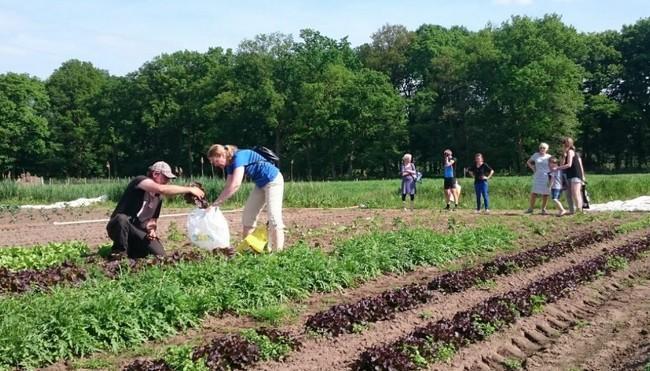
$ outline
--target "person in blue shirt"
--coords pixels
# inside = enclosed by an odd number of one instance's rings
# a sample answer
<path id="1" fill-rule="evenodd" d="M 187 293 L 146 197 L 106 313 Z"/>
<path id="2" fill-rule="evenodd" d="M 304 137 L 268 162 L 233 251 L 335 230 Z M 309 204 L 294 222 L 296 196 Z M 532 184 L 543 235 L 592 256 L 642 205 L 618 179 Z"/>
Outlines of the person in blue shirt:
<path id="1" fill-rule="evenodd" d="M 254 231 L 258 216 L 263 207 L 267 205 L 269 227 L 269 251 L 281 251 L 284 247 L 284 226 L 282 214 L 282 207 L 284 188 L 284 179 L 279 169 L 257 152 L 247 149 L 240 149 L 233 145 L 226 145 L 214 144 L 208 150 L 207 157 L 212 165 L 225 170 L 227 177 L 225 187 L 212 205 L 218 207 L 235 194 L 240 187 L 245 175 L 256 184 L 245 205 L 242 216 L 242 238 Z"/>
<path id="2" fill-rule="evenodd" d="M 460 194 L 460 188 L 455 177 L 454 170 L 456 162 L 456 158 L 454 158 L 450 149 L 446 149 L 443 153 L 443 158 L 444 176 L 443 185 L 446 203 L 445 210 L 450 210 L 450 204 L 453 199 L 454 205 L 455 210 L 458 206 Z"/>

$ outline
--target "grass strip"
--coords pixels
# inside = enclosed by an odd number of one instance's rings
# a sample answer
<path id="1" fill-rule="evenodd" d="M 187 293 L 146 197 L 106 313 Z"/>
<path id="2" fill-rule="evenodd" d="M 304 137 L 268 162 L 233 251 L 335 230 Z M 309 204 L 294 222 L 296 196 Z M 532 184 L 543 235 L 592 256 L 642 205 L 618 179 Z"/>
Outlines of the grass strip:
<path id="1" fill-rule="evenodd" d="M 48 294 L 34 292 L 22 296 L 1 298 L 0 303 L 0 365 L 16 367 L 36 367 L 101 350 L 113 351 L 140 344 L 151 339 L 161 339 L 183 329 L 197 325 L 203 316 L 225 312 L 244 313 L 291 300 L 307 298 L 311 293 L 330 291 L 352 286 L 387 272 L 405 272 L 424 265 L 440 265 L 463 256 L 477 255 L 511 246 L 512 234 L 501 226 L 490 226 L 473 230 L 467 229 L 454 234 L 441 234 L 422 229 L 372 233 L 343 242 L 330 254 L 300 244 L 282 253 L 270 255 L 243 255 L 228 261 L 213 256 L 199 262 L 182 263 L 165 269 L 156 266 L 136 274 L 125 274 L 117 280 L 99 277 L 89 280 L 80 288 L 56 287 Z"/>

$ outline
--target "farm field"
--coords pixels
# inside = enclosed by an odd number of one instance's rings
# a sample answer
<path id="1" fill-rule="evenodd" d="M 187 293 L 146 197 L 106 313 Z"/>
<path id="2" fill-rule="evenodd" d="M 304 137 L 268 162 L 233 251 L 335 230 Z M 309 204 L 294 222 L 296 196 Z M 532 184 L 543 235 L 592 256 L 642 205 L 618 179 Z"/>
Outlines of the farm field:
<path id="1" fill-rule="evenodd" d="M 61 342 L 61 336 L 72 330 L 69 341 L 44 349 L 29 349 L 29 339 L 15 339 L 3 344 L 2 367 L 39 367 L 52 370 L 75 369 L 143 370 L 176 369 L 336 370 L 353 369 L 547 369 L 548 364 L 560 369 L 645 369 L 647 362 L 649 318 L 633 314 L 649 312 L 648 291 L 650 217 L 642 213 L 595 213 L 566 218 L 537 215 L 522 215 L 520 211 L 496 211 L 491 215 L 476 215 L 467 210 L 449 212 L 422 209 L 411 212 L 377 209 L 286 209 L 289 245 L 294 245 L 288 252 L 271 256 L 243 256 L 227 262 L 220 257 L 199 254 L 184 242 L 184 217 L 162 219 L 164 242 L 173 257 L 167 262 L 155 262 L 142 266 L 108 264 L 93 253 L 107 242 L 103 222 L 59 227 L 51 222 L 106 218 L 110 210 L 99 208 L 38 212 L 22 210 L 0 216 L 1 246 L 19 246 L 79 240 L 88 248 L 82 252 L 75 247 L 57 252 L 84 271 L 67 282 L 71 267 L 57 280 L 14 291 L 0 290 L 0 303 L 4 313 L 1 338 L 32 335 L 29 329 L 46 328 L 44 336 L 34 336 L 34 348 L 39 341 Z M 440 321 L 450 321 L 474 310 L 500 294 L 506 297 L 563 271 L 575 271 L 580 264 L 592 267 L 590 273 L 552 295 L 534 294 L 521 302 L 534 304 L 535 309 L 519 308 L 511 320 L 470 317 L 468 340 L 457 342 L 426 336 L 416 342 L 413 337 Z M 115 331 L 108 339 L 66 322 L 74 319 L 82 323 L 114 314 L 125 318 L 110 326 L 98 325 L 97 331 Z M 365 364 L 363 356 L 391 348 L 387 359 L 404 363 Z M 4 260 L 0 264 L 15 264 L 14 272 L 25 272 L 28 264 L 39 264 L 41 258 Z M 142 309 L 157 311 L 165 317 L 151 323 L 137 319 Z M 226 214 L 234 234 L 239 230 L 239 211 Z M 59 266 L 62 261 L 49 257 L 35 271 Z M 235 296 L 228 302 L 208 300 L 228 292 Z M 10 354 L 12 347 L 23 349 L 24 358 Z M 148 291 L 146 282 L 158 282 L 158 290 Z M 202 283 L 211 277 L 216 281 L 233 280 L 224 284 Z M 200 300 L 200 309 L 182 300 Z M 108 304 L 117 305 L 116 314 L 104 309 Z M 303 265 L 312 262 L 302 270 L 287 267 L 293 264 Z M 291 281 L 285 288 L 276 287 L 283 279 Z M 132 295 L 147 295 L 142 301 L 133 301 Z M 154 302 L 176 308 L 154 308 Z M 576 347 L 571 345 L 583 337 L 588 339 Z M 618 251 L 632 246 L 634 253 Z M 187 209 L 166 209 L 169 214 Z M 363 266 L 351 266 L 351 262 L 364 262 Z M 383 360 L 377 355 L 366 359 Z M 616 361 L 625 356 L 626 364 Z"/>

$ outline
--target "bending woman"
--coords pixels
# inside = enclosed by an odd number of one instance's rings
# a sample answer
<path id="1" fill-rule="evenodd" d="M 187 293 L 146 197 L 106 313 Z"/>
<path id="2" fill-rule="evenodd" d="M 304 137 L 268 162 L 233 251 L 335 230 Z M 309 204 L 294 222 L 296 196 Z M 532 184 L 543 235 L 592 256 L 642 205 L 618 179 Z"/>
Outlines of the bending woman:
<path id="1" fill-rule="evenodd" d="M 207 156 L 211 164 L 225 170 L 227 177 L 224 189 L 212 205 L 216 207 L 222 204 L 238 191 L 245 175 L 255 183 L 255 187 L 251 192 L 245 205 L 242 216 L 242 239 L 255 229 L 260 211 L 267 204 L 269 228 L 269 251 L 281 251 L 284 247 L 284 227 L 282 215 L 282 207 L 284 187 L 284 179 L 279 169 L 272 163 L 256 152 L 248 149 L 239 149 L 233 145 L 227 145 L 213 144 L 208 151 Z"/>

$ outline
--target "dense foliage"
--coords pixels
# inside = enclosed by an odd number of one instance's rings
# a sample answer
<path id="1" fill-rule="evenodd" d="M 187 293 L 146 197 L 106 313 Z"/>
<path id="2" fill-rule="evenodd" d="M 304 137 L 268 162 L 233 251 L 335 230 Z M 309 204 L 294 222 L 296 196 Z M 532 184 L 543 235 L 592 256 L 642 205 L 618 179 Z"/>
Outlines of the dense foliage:
<path id="1" fill-rule="evenodd" d="M 204 53 L 184 51 L 160 55 L 124 77 L 112 76 L 87 62 L 67 60 L 44 81 L 29 76 L 9 73 L 0 76 L 0 173 L 28 171 L 47 176 L 127 176 L 140 173 L 154 160 L 164 159 L 186 175 L 212 174 L 203 154 L 212 142 L 233 143 L 245 147 L 264 143 L 281 155 L 283 171 L 293 178 L 392 177 L 401 153 L 411 151 L 422 169 L 431 174 L 439 171 L 441 151 L 448 146 L 457 153 L 460 166 L 467 166 L 475 152 L 483 152 L 494 169 L 521 173 L 526 170 L 524 163 L 540 141 L 549 141 L 555 154 L 560 135 L 575 136 L 588 168 L 640 169 L 648 166 L 650 132 L 649 85 L 650 19 L 646 18 L 616 31 L 584 34 L 563 23 L 558 15 L 549 15 L 534 19 L 516 16 L 498 26 L 490 25 L 479 31 L 425 24 L 413 32 L 400 25 L 386 25 L 372 35 L 372 42 L 353 49 L 346 39 L 335 40 L 310 29 L 301 31 L 298 40 L 283 34 L 266 34 L 242 42 L 236 51 L 215 47 Z"/>

